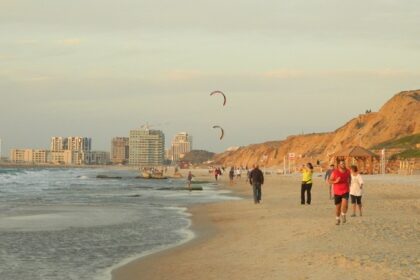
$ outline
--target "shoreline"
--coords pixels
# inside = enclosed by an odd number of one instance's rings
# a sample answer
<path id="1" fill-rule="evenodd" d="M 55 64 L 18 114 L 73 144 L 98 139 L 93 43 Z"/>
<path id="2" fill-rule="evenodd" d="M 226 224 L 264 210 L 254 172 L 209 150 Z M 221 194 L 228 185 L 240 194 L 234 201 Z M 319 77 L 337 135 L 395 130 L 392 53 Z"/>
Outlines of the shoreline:
<path id="1" fill-rule="evenodd" d="M 18 163 L 10 163 L 0 162 L 0 168 L 32 168 L 36 169 L 37 168 L 41 169 L 42 168 L 60 168 L 64 169 L 69 168 L 69 169 L 74 168 L 79 168 L 94 169 L 96 168 L 124 170 L 138 170 L 138 167 L 134 167 L 126 165 L 121 166 L 119 165 L 71 165 L 65 164 L 61 165 L 57 164 L 48 164 Z"/>
<path id="2" fill-rule="evenodd" d="M 146 278 L 137 278 L 140 277 L 144 277 L 145 271 L 143 270 L 138 270 L 138 265 L 147 266 L 143 264 L 150 262 L 154 263 L 159 262 L 159 258 L 168 254 L 175 254 L 179 251 L 186 249 L 191 246 L 195 246 L 215 235 L 216 229 L 211 223 L 210 218 L 200 208 L 207 204 L 200 204 L 199 206 L 195 205 L 187 208 L 187 212 L 191 214 L 191 224 L 186 230 L 191 232 L 193 236 L 190 238 L 173 245 L 172 246 L 143 253 L 138 256 L 129 259 L 112 267 L 108 272 L 110 272 L 111 280 L 118 279 L 148 279 Z M 200 221 L 196 221 L 198 217 L 200 217 Z"/>
<path id="3" fill-rule="evenodd" d="M 185 215 L 185 219 L 189 222 L 188 226 L 185 228 L 180 230 L 180 232 L 184 232 L 186 237 L 182 240 L 169 246 L 164 246 L 161 248 L 157 248 L 146 251 L 139 254 L 128 257 L 124 259 L 120 262 L 107 269 L 104 273 L 105 277 L 99 277 L 100 280 L 104 278 L 108 279 L 112 279 L 113 271 L 131 264 L 148 257 L 153 256 L 158 254 L 184 245 L 192 241 L 197 238 L 197 232 L 192 230 L 192 221 L 190 217 L 193 215 L 189 212 L 187 207 L 177 207 L 181 213 Z"/>
<path id="4" fill-rule="evenodd" d="M 138 277 L 143 277 L 140 279 L 147 279 L 144 275 L 144 270 L 141 270 L 141 275 L 138 275 L 138 265 L 147 266 L 143 264 L 150 262 L 154 263 L 158 262 L 160 257 L 169 254 L 177 254 L 177 252 L 187 249 L 191 246 L 198 246 L 201 242 L 205 242 L 209 238 L 215 236 L 218 230 L 211 221 L 211 219 L 206 209 L 211 205 L 225 203 L 228 201 L 217 201 L 219 202 L 201 203 L 183 207 L 191 224 L 184 230 L 191 232 L 193 238 L 190 238 L 165 248 L 154 250 L 140 254 L 136 257 L 133 257 L 114 266 L 108 270 L 110 276 L 110 280 L 139 279 Z M 198 181 L 205 181 L 214 182 L 214 179 L 212 175 L 208 175 L 208 171 L 206 170 L 194 178 Z M 218 186 L 219 190 L 227 190 L 231 191 L 234 196 L 242 197 L 226 187 L 226 183 L 219 179 Z M 183 175 L 185 178 L 186 174 L 185 170 Z M 193 170 L 195 172 L 201 172 L 197 170 Z"/>
<path id="5" fill-rule="evenodd" d="M 253 205 L 250 186 L 243 179 L 232 187 L 228 186 L 226 178 L 222 178 L 223 188 L 233 190 L 233 195 L 244 196 L 245 200 L 212 203 L 195 205 L 188 210 L 192 215 L 192 230 L 197 232 L 196 238 L 179 246 L 143 257 L 112 271 L 112 280 L 149 279 L 204 279 L 230 279 L 336 279 L 352 272 L 352 279 L 403 279 L 420 277 L 420 264 L 415 257 L 420 247 L 418 240 L 418 233 L 420 229 L 420 190 L 417 186 L 420 181 L 419 175 L 402 181 L 397 177 L 389 178 L 365 177 L 367 187 L 363 202 L 365 209 L 363 217 L 350 218 L 351 208 L 349 208 L 347 224 L 338 226 L 334 225 L 334 206 L 328 198 L 327 189 L 319 175 L 314 179 L 313 202 L 310 206 L 299 204 L 300 189 L 298 176 L 286 176 L 268 175 L 263 190 L 263 204 Z"/>

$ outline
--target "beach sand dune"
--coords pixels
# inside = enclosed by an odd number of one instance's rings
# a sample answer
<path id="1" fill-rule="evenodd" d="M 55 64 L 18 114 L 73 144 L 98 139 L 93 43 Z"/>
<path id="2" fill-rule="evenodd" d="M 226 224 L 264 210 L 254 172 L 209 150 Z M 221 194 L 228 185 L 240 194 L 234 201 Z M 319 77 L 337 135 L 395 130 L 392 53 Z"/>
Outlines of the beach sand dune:
<path id="1" fill-rule="evenodd" d="M 397 176 L 391 180 L 365 177 L 366 184 L 364 198 L 364 217 L 347 217 L 348 223 L 336 227 L 334 215 L 334 205 L 328 198 L 327 185 L 318 177 L 314 180 L 312 205 L 300 205 L 300 176 L 267 175 L 263 190 L 263 203 L 256 205 L 252 201 L 251 188 L 243 179 L 230 188 L 244 200 L 194 206 L 189 210 L 193 215 L 193 230 L 197 231 L 199 237 L 184 245 L 140 259 L 113 271 L 113 280 L 138 279 L 307 279 L 420 279 L 420 200 L 419 177 L 413 177 L 413 184 L 400 184 Z"/>

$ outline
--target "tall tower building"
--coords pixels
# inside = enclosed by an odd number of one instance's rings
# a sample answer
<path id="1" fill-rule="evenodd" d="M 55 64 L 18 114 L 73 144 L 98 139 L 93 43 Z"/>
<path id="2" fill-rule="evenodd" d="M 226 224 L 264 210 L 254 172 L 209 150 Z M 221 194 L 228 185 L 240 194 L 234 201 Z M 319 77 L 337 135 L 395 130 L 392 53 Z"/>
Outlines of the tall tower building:
<path id="1" fill-rule="evenodd" d="M 52 137 L 51 140 L 51 151 L 53 152 L 57 152 L 65 150 L 67 150 L 67 138 L 61 137 Z"/>
<path id="2" fill-rule="evenodd" d="M 165 151 L 164 149 L 165 141 L 163 132 L 159 130 L 151 130 L 146 126 L 141 129 L 135 130 L 130 130 L 129 141 L 129 164 L 135 166 L 147 167 L 163 165 L 164 161 L 164 157 Z"/>
<path id="3" fill-rule="evenodd" d="M 91 160 L 90 158 L 91 154 L 91 138 L 85 137 L 51 137 L 51 162 L 58 164 L 75 164 L 79 165 L 84 164 L 89 164 Z"/>
<path id="4" fill-rule="evenodd" d="M 183 155 L 191 151 L 192 149 L 192 136 L 188 135 L 188 133 L 186 132 L 181 132 L 177 134 L 176 134 L 173 140 L 172 139 L 171 149 L 171 153 L 170 151 L 172 161 L 176 161 L 180 159 L 181 155 Z"/>
<path id="5" fill-rule="evenodd" d="M 85 137 L 68 137 L 67 140 L 67 150 L 82 152 L 87 152 L 91 151 L 91 138 Z"/>
<path id="6" fill-rule="evenodd" d="M 129 138 L 127 137 L 116 137 L 112 139 L 111 146 L 111 160 L 113 164 L 124 164 L 128 163 L 129 157 Z"/>

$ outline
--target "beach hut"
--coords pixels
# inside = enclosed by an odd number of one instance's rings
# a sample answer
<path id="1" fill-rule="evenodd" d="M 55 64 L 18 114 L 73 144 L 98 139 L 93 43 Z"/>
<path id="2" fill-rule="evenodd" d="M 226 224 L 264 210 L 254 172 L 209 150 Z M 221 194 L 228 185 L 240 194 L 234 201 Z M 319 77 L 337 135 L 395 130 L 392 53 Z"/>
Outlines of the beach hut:
<path id="1" fill-rule="evenodd" d="M 330 156 L 330 162 L 335 162 L 337 167 L 338 162 L 342 160 L 346 161 L 346 166 L 357 165 L 360 172 L 366 174 L 373 174 L 374 168 L 374 164 L 379 162 L 379 156 L 372 152 L 366 149 L 359 146 L 354 146 L 356 147 L 351 147 L 337 152 Z"/>

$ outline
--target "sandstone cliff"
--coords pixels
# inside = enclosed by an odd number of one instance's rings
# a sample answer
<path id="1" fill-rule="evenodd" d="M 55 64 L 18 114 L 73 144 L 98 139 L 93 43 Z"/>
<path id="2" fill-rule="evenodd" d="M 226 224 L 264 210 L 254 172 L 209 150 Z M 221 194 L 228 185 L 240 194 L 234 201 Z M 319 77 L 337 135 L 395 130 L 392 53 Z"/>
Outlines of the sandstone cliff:
<path id="1" fill-rule="evenodd" d="M 219 154 L 214 157 L 216 163 L 228 166 L 250 166 L 254 163 L 258 163 L 267 167 L 282 166 L 284 157 L 291 152 L 296 154 L 297 161 L 309 161 L 316 162 L 318 159 L 325 163 L 329 160 L 329 155 L 346 148 L 354 146 L 361 146 L 365 148 L 369 148 L 385 141 L 419 133 L 420 133 L 420 90 L 404 91 L 397 94 L 386 103 L 382 107 L 379 111 L 360 115 L 351 120 L 347 123 L 333 132 L 325 133 L 318 133 L 294 136 L 291 136 L 282 141 L 274 141 L 242 147 L 235 151 L 226 152 Z"/>

